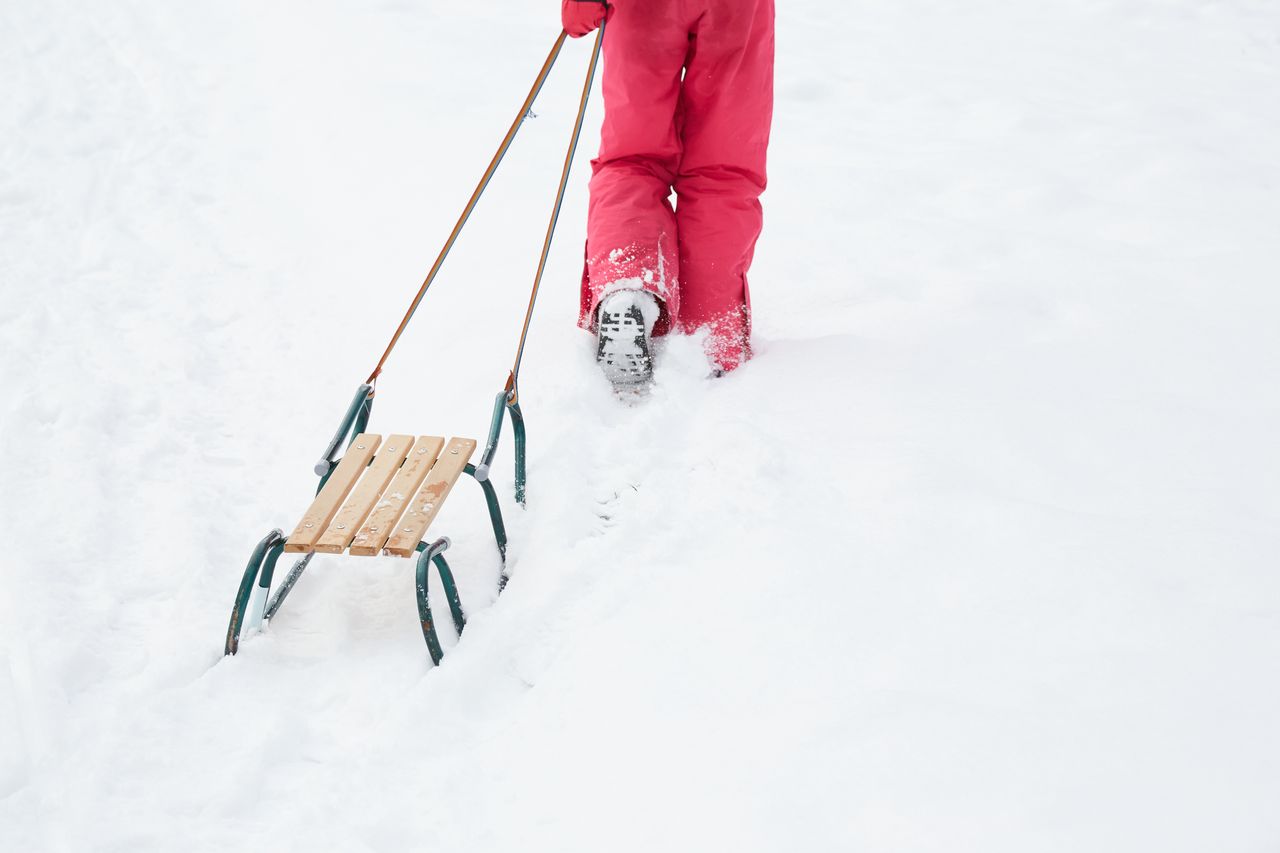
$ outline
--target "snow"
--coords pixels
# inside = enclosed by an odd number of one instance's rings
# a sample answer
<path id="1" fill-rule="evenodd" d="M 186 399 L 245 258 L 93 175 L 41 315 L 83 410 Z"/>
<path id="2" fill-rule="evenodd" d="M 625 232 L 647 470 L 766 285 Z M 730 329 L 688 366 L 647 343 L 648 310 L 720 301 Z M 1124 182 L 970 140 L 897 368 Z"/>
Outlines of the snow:
<path id="1" fill-rule="evenodd" d="M 416 620 L 408 561 L 316 558 L 271 626 L 222 659 L 226 618 L 249 550 L 271 526 L 290 528 L 308 503 L 312 465 L 443 240 L 555 37 L 554 3 L 86 3 L 4 1 L 0 14 L 0 367 L 4 378 L 0 510 L 11 526 L 0 572 L 0 850 L 513 850 L 1256 851 L 1280 845 L 1280 572 L 1280 391 L 1280 287 L 1280 11 L 1269 0 L 993 0 L 788 4 L 779 17 L 778 101 L 764 235 L 752 277 L 758 359 L 713 382 L 694 341 L 670 341 L 646 401 L 623 406 L 607 390 L 576 320 L 587 168 L 577 166 L 527 351 L 521 391 L 530 431 L 529 510 L 512 506 L 509 432 L 495 473 L 511 528 L 511 584 L 496 598 L 497 559 L 478 489 L 462 482 L 438 519 L 470 618 L 464 643 L 445 631 L 445 664 L 431 668 Z M 372 430 L 484 437 L 492 399 L 505 380 L 590 47 L 574 41 L 379 384 Z"/>
<path id="2" fill-rule="evenodd" d="M 661 309 L 657 298 L 643 288 L 643 281 L 638 277 L 613 282 L 602 291 L 598 309 L 600 313 L 623 314 L 631 308 L 638 308 L 647 334 L 651 335 L 661 315 Z M 659 257 L 659 267 L 663 263 Z"/>

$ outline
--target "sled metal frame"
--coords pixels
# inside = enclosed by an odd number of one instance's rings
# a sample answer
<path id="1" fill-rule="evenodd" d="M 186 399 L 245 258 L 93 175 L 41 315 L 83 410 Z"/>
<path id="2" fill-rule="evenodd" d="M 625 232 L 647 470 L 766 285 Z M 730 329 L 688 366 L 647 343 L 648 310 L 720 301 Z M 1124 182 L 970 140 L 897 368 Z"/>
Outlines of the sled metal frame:
<path id="1" fill-rule="evenodd" d="M 270 595 L 276 567 L 288 541 L 282 531 L 278 528 L 270 531 L 253 550 L 243 575 L 233 606 L 224 648 L 224 656 L 238 653 L 242 631 L 259 629 L 275 616 L 315 555 L 315 551 L 304 554 L 297 560 L 274 595 Z M 502 567 L 499 584 L 499 594 L 506 585 L 507 534 L 497 494 L 490 480 L 490 474 L 500 441 L 504 419 L 510 417 L 514 441 L 516 502 L 523 508 L 526 500 L 526 433 L 524 419 L 514 393 L 504 390 L 495 397 L 488 439 L 478 465 L 467 463 L 462 471 L 479 484 L 484 494 Z M 419 618 L 430 657 L 436 666 L 442 661 L 443 653 L 435 627 L 428 595 L 428 581 L 431 565 L 435 566 L 443 587 L 454 626 L 460 635 L 467 622 L 451 568 L 443 555 L 451 543 L 447 537 L 440 537 L 429 545 L 425 540 L 417 543 L 416 594 Z M 369 384 L 361 384 L 338 427 L 313 469 L 319 480 L 317 494 L 324 487 L 340 460 L 335 458 L 344 440 L 349 448 L 356 437 L 366 430 L 371 414 L 375 388 Z"/>

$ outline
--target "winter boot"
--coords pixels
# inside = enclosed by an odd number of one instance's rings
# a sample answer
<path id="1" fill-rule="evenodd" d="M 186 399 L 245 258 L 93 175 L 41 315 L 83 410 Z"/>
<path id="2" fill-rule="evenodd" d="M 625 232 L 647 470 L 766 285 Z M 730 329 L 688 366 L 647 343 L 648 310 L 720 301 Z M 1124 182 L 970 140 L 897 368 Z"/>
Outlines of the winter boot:
<path id="1" fill-rule="evenodd" d="M 653 371 L 651 337 L 659 312 L 657 300 L 652 294 L 639 290 L 623 290 L 609 295 L 601 302 L 598 318 L 598 341 L 596 358 L 606 376 L 616 389 L 627 390 L 646 385 L 652 380 Z"/>

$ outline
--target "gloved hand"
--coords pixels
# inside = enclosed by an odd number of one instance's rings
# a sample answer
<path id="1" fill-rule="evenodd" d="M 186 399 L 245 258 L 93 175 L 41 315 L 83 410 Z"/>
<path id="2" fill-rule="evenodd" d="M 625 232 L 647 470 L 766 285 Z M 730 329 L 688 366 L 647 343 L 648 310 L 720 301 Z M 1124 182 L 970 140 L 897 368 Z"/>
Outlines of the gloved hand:
<path id="1" fill-rule="evenodd" d="M 595 30 L 613 14 L 613 7 L 603 0 L 562 0 L 562 22 L 564 30 L 572 37 L 576 38 L 584 36 Z"/>

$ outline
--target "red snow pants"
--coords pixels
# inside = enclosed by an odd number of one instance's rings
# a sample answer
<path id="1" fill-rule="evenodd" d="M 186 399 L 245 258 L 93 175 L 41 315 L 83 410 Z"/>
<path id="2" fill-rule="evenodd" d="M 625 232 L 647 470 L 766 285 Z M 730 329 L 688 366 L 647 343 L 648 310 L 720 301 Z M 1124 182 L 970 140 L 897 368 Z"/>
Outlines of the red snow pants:
<path id="1" fill-rule="evenodd" d="M 581 295 L 580 326 L 592 331 L 600 299 L 619 289 L 645 289 L 659 298 L 663 308 L 654 333 L 708 331 L 708 355 L 721 369 L 733 369 L 750 355 L 750 319 L 747 274 L 763 223 L 759 197 L 766 187 L 766 155 L 772 118 L 774 55 L 774 0 L 618 0 L 604 40 L 603 98 L 605 112 L 599 156 L 592 163 L 586 258 Z"/>

